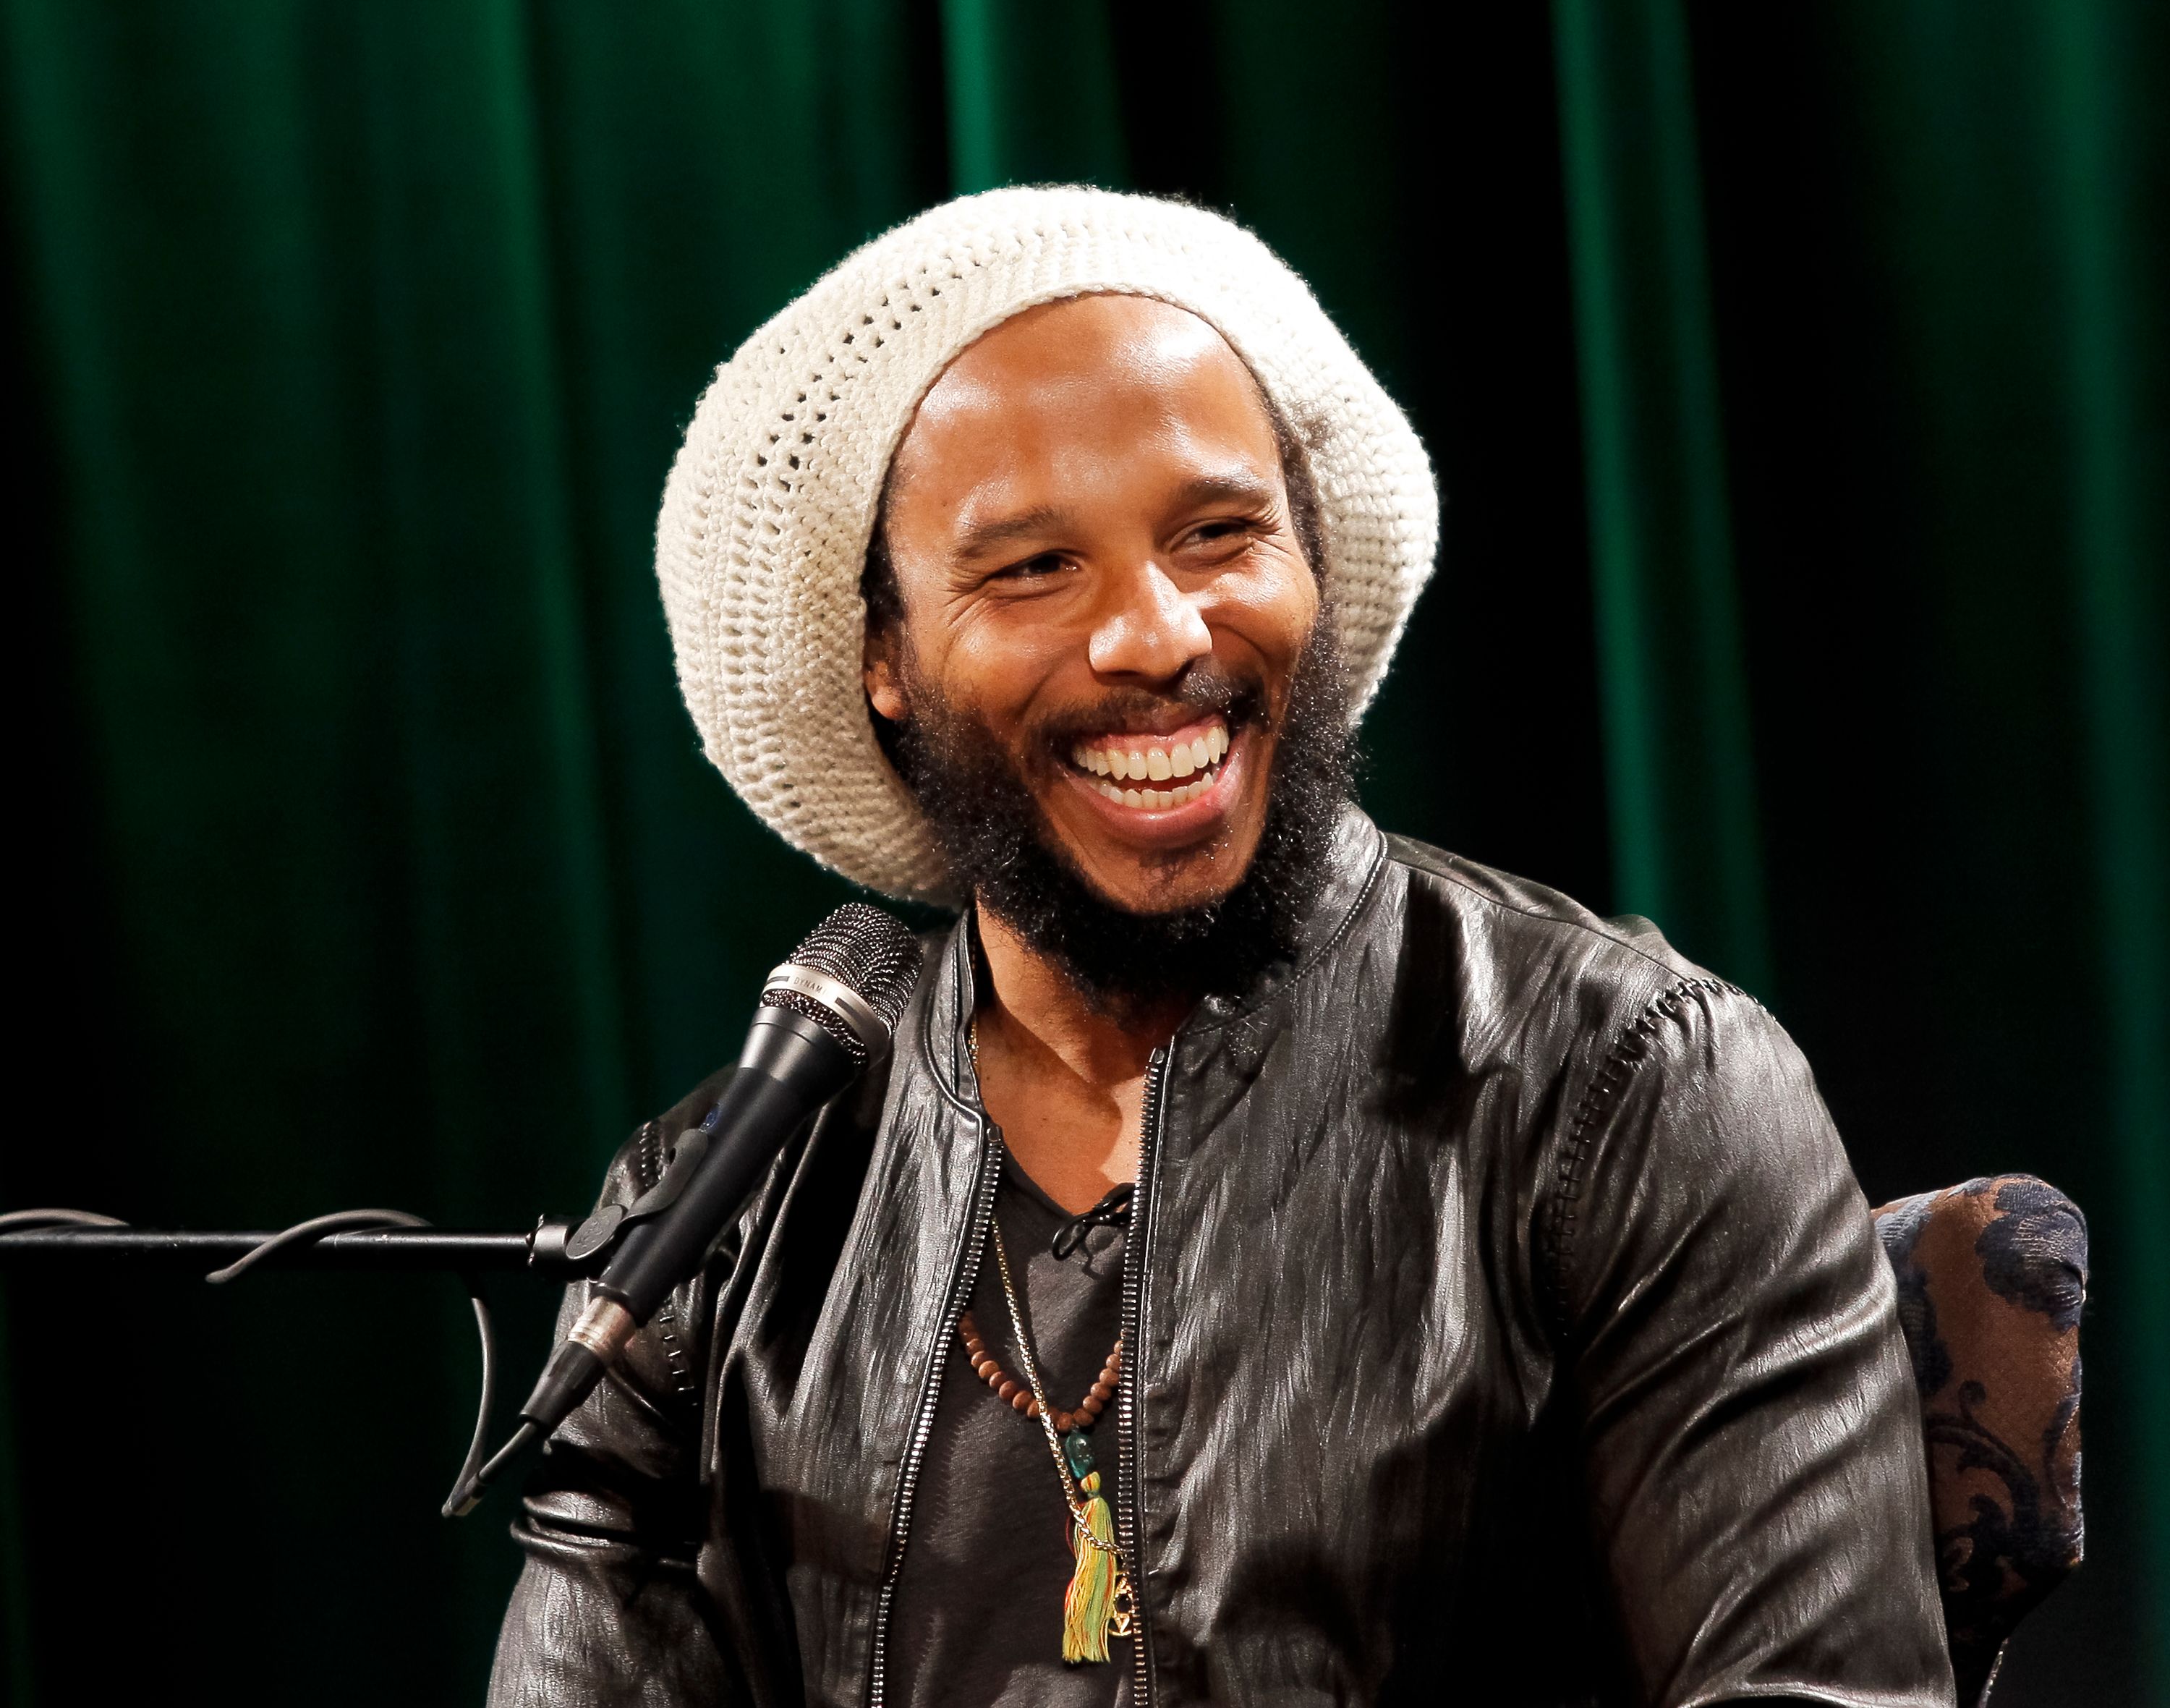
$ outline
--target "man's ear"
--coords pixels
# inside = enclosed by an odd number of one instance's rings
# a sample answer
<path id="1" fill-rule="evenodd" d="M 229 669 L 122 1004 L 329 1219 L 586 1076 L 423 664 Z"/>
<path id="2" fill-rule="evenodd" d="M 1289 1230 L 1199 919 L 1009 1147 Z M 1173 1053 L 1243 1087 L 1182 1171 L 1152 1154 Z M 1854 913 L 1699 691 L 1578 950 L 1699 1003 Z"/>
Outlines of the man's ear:
<path id="1" fill-rule="evenodd" d="M 908 715 L 908 703 L 895 660 L 897 642 L 892 623 L 869 626 L 863 651 L 863 680 L 869 702 L 877 714 L 891 723 L 904 723 Z"/>

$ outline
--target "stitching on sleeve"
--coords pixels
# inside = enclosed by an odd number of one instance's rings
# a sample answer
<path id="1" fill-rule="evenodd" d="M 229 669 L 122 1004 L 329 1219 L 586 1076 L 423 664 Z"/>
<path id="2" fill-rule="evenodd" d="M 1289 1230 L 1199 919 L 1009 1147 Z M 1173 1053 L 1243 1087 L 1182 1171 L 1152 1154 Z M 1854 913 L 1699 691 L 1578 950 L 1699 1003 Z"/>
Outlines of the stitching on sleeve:
<path id="1" fill-rule="evenodd" d="M 1591 1148 L 1598 1131 L 1616 1111 L 1637 1066 L 1649 1052 L 1660 1025 L 1676 1018 L 1697 993 L 1725 993 L 1756 1000 L 1733 984 L 1715 977 L 1681 978 L 1656 996 L 1622 1029 L 1586 1086 L 1563 1141 L 1553 1191 L 1547 1202 L 1541 1245 L 1555 1331 L 1563 1338 L 1570 1325 L 1567 1277 L 1578 1227 L 1577 1220 Z"/>
<path id="2" fill-rule="evenodd" d="M 650 1189 L 660 1181 L 663 1170 L 661 1131 L 660 1122 L 650 1120 L 640 1129 L 628 1162 L 628 1174 L 635 1189 L 634 1197 Z"/>
<path id="3" fill-rule="evenodd" d="M 658 1313 L 654 1323 L 671 1374 L 674 1395 L 681 1399 L 697 1399 L 698 1395 L 690 1363 L 676 1328 L 683 1326 L 683 1314 L 679 1307 L 679 1295 L 674 1293 Z"/>

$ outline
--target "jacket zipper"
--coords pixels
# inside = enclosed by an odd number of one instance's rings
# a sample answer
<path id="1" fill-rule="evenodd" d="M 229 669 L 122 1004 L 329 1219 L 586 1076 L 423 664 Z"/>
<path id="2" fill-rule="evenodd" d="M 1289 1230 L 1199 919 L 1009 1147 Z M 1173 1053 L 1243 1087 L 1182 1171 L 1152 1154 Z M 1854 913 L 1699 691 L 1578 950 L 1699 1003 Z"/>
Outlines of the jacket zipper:
<path id="1" fill-rule="evenodd" d="M 932 1432 L 943 1374 L 959 1320 L 975 1285 L 976 1272 L 992 1215 L 1000 1155 L 998 1136 L 982 1111 L 977 1120 L 981 1155 L 965 1252 L 943 1314 L 930 1364 L 923 1379 L 912 1428 L 903 1458 L 890 1529 L 890 1546 L 876 1609 L 870 1657 L 868 1708 L 883 1708 L 885 1695 L 886 1642 L 889 1625 L 907 1542 L 916 1486 Z"/>
<path id="2" fill-rule="evenodd" d="M 1141 1329 L 1142 1283 L 1159 1134 L 1163 1117 L 1170 1045 L 1156 1050 L 1150 1059 L 1142 1102 L 1140 1155 L 1125 1263 L 1121 1305 L 1121 1331 L 1125 1355 L 1117 1417 L 1123 1470 L 1118 1527 L 1131 1587 L 1134 1682 L 1133 1708 L 1150 1708 L 1153 1700 L 1149 1625 L 1146 1613 L 1140 1502 L 1139 1396 L 1144 1380 L 1144 1347 Z"/>
<path id="3" fill-rule="evenodd" d="M 1122 1292 L 1121 1328 L 1126 1353 L 1117 1416 L 1124 1469 L 1117 1523 L 1132 1583 L 1134 1708 L 1151 1708 L 1152 1695 L 1147 1622 L 1142 1603 L 1139 1543 L 1141 1526 L 1137 1495 L 1138 1424 L 1136 1395 L 1141 1380 L 1141 1298 L 1142 1236 L 1162 1112 L 1169 1049 L 1163 1046 L 1150 1057 L 1141 1110 L 1141 1151 Z M 982 1111 L 978 1124 L 981 1155 L 963 1259 L 944 1311 L 905 1454 L 890 1525 L 889 1553 L 877 1605 L 870 1660 L 868 1708 L 885 1708 L 887 1631 L 907 1541 L 917 1483 L 932 1432 L 941 1381 L 959 1320 L 971 1293 L 992 1215 L 1000 1154 L 996 1132 Z"/>

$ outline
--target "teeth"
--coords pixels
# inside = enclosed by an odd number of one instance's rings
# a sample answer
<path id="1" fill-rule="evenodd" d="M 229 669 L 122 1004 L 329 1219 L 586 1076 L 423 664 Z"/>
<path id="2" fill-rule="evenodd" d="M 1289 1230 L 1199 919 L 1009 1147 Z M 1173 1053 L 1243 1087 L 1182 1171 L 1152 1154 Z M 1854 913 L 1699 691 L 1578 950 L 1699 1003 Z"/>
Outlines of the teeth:
<path id="1" fill-rule="evenodd" d="M 1104 784 L 1102 793 L 1131 806 L 1161 806 L 1182 804 L 1204 792 L 1214 779 L 1198 775 L 1217 765 L 1230 750 L 1231 742 L 1225 726 L 1216 725 L 1187 743 L 1128 748 L 1077 744 L 1071 752 L 1072 762 L 1081 770 L 1098 778 L 1160 784 L 1195 777 L 1197 781 L 1168 789 L 1120 789 Z"/>
<path id="2" fill-rule="evenodd" d="M 1197 799 L 1212 787 L 1213 779 L 1199 779 L 1171 790 L 1124 789 L 1108 782 L 1095 784 L 1098 791 L 1112 802 L 1142 810 L 1166 811 Z"/>

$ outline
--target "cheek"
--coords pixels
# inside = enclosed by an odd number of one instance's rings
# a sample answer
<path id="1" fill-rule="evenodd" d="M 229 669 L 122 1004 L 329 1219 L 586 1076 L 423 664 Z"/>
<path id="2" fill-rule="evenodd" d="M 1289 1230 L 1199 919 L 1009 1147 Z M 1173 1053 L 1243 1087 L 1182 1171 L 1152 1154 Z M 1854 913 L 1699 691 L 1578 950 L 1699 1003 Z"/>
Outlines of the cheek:
<path id="1" fill-rule="evenodd" d="M 983 608 L 943 637 L 938 669 L 943 694 L 954 706 L 970 709 L 999 736 L 1007 739 L 1049 682 L 1060 672 L 1066 653 L 1082 650 L 1053 624 L 1018 620 L 1012 612 Z"/>
<path id="2" fill-rule="evenodd" d="M 1269 667 L 1284 689 L 1316 622 L 1322 605 L 1317 581 L 1307 564 L 1295 554 L 1276 551 L 1247 571 L 1225 578 L 1208 621 L 1255 652 Z"/>

